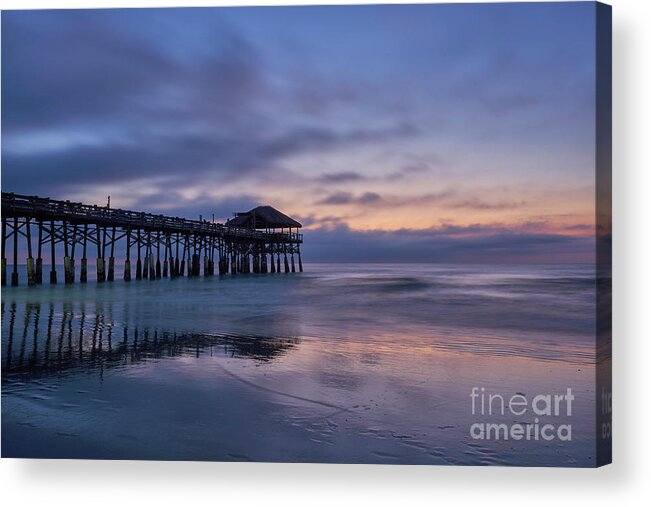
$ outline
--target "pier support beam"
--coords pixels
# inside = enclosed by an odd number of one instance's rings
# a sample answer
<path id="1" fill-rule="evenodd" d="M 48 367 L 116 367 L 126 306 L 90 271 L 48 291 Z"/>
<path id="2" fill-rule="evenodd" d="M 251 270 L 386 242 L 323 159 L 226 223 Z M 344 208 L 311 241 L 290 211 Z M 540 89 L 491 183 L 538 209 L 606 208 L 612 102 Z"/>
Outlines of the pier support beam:
<path id="1" fill-rule="evenodd" d="M 26 220 L 26 235 L 28 252 L 27 263 L 27 276 L 28 286 L 33 286 L 36 284 L 35 269 L 34 260 L 32 256 L 32 244 L 31 235 L 30 220 L 28 217 Z"/>
<path id="2" fill-rule="evenodd" d="M 74 268 L 72 263 L 72 259 L 68 256 L 64 256 L 64 284 L 70 284 L 74 283 Z"/>
<path id="3" fill-rule="evenodd" d="M 110 256 L 108 261 L 108 265 L 107 280 L 110 281 L 114 281 L 114 272 L 115 260 L 113 256 Z"/>
<path id="4" fill-rule="evenodd" d="M 155 280 L 157 277 L 157 273 L 154 259 L 154 255 L 152 251 L 150 251 L 149 258 L 149 276 L 150 280 Z"/>
<path id="5" fill-rule="evenodd" d="M 303 272 L 303 268 L 301 256 L 300 250 L 298 253 L 298 260 L 299 268 L 299 272 Z"/>
<path id="6" fill-rule="evenodd" d="M 105 229 L 102 238 L 101 229 L 99 225 L 97 227 L 97 244 L 98 252 L 96 265 L 97 273 L 97 282 L 102 283 L 106 281 L 106 270 L 105 272 L 106 265 L 104 257 L 104 248 L 106 237 L 106 233 Z"/>
<path id="7" fill-rule="evenodd" d="M 52 284 L 57 284 L 57 277 L 55 255 L 55 230 L 54 221 L 50 221 L 50 231 L 51 253 L 51 260 L 50 283 Z"/>
<path id="8" fill-rule="evenodd" d="M 88 263 L 88 261 L 86 257 L 81 258 L 80 279 L 80 283 L 87 283 Z"/>
<path id="9" fill-rule="evenodd" d="M 97 273 L 97 282 L 101 283 L 105 282 L 106 279 L 105 274 L 105 260 L 100 257 L 98 257 L 96 261 Z"/>
<path id="10" fill-rule="evenodd" d="M 131 243 L 131 230 L 127 228 L 126 235 L 126 256 L 124 268 L 124 273 L 123 275 L 124 281 L 131 281 L 130 253 Z"/>
<path id="11" fill-rule="evenodd" d="M 114 268 L 115 264 L 114 253 L 115 238 L 116 230 L 113 226 L 111 236 L 111 244 L 109 258 L 108 266 L 107 281 L 114 281 Z"/>
<path id="12" fill-rule="evenodd" d="M 291 272 L 294 273 L 296 272 L 295 265 L 294 255 L 292 252 L 291 257 Z"/>
<path id="13" fill-rule="evenodd" d="M 141 234 L 139 229 L 137 232 L 137 239 L 136 237 L 137 245 L 137 252 L 136 275 L 136 280 L 141 280 L 142 278 L 142 272 L 141 249 Z"/>
<path id="14" fill-rule="evenodd" d="M 35 280 L 37 284 L 42 284 L 42 267 L 43 263 L 42 258 L 41 259 L 40 257 L 36 259 L 35 268 Z"/>
<path id="15" fill-rule="evenodd" d="M 164 258 L 162 275 L 163 279 L 168 277 L 168 250 L 171 257 L 171 246 L 170 239 L 168 235 L 166 235 L 165 240 L 164 254 Z"/>
<path id="16" fill-rule="evenodd" d="M 72 274 L 72 267 L 69 252 L 68 224 L 64 221 L 62 224 L 63 237 L 64 253 L 64 282 L 66 285 L 74 283 L 74 274 Z"/>
<path id="17" fill-rule="evenodd" d="M 96 264 L 97 282 L 102 283 L 106 280 L 105 269 L 105 263 L 103 257 L 103 250 L 102 246 L 103 244 L 101 234 L 101 229 L 98 224 L 96 227 L 97 254 Z"/>
<path id="18" fill-rule="evenodd" d="M 35 280 L 37 284 L 42 284 L 42 266 L 43 265 L 42 258 L 42 248 L 43 240 L 42 236 L 43 230 L 43 226 L 41 220 L 38 223 L 38 234 L 37 257 L 35 267 Z"/>
<path id="19" fill-rule="evenodd" d="M 149 249 L 148 245 L 145 249 L 144 260 L 143 258 L 142 269 L 142 278 L 144 279 L 148 279 L 149 277 Z"/>
<path id="20" fill-rule="evenodd" d="M 1 285 L 6 286 L 7 279 L 7 275 L 6 266 L 7 265 L 6 258 L 6 240 L 7 238 L 6 233 L 7 231 L 6 218 L 2 217 L 2 239 L 1 250 L 2 248 L 1 257 Z"/>
<path id="21" fill-rule="evenodd" d="M 88 227 L 85 223 L 83 232 L 82 255 L 81 264 L 80 279 L 80 283 L 87 283 L 87 247 Z"/>
<path id="22" fill-rule="evenodd" d="M 17 219 L 18 218 L 14 217 L 13 226 L 13 268 L 11 284 L 13 286 L 18 286 L 18 273 L 17 269 L 18 259 L 17 254 L 18 256 L 18 224 Z"/>
<path id="23" fill-rule="evenodd" d="M 28 256 L 27 261 L 27 272 L 28 286 L 33 286 L 36 284 L 35 267 L 35 263 L 33 258 Z"/>
<path id="24" fill-rule="evenodd" d="M 130 261 L 128 258 L 126 261 L 125 259 L 124 270 L 124 281 L 131 281 L 131 270 Z"/>
<path id="25" fill-rule="evenodd" d="M 178 277 L 179 275 L 180 265 L 179 252 L 180 240 L 180 236 L 178 233 L 176 234 L 175 249 L 173 268 L 171 263 L 171 267 L 173 274 L 173 278 Z"/>
<path id="26" fill-rule="evenodd" d="M 160 232 L 158 232 L 157 235 L 156 239 L 157 245 L 156 260 L 156 264 L 155 269 L 156 279 L 160 279 L 162 276 L 161 266 L 160 255 Z"/>
<path id="27" fill-rule="evenodd" d="M 199 256 L 196 252 L 192 257 L 192 276 L 199 276 L 200 274 L 200 260 Z"/>

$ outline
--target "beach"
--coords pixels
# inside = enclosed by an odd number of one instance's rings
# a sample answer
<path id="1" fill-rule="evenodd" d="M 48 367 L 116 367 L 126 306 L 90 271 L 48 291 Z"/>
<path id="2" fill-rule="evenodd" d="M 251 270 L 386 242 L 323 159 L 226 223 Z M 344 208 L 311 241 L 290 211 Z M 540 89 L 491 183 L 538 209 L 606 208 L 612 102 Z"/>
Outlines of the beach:
<path id="1" fill-rule="evenodd" d="M 315 264 L 310 263 L 304 273 L 224 276 L 220 277 L 7 288 L 2 290 L 2 455 L 8 457 L 323 462 L 414 464 L 593 466 L 595 459 L 595 372 L 594 265 Z M 530 402 L 536 394 L 558 395 L 572 389 L 572 414 L 539 421 L 572 425 L 571 441 L 536 439 L 477 439 L 470 434 L 473 423 L 533 424 L 534 413 L 472 413 L 473 387 L 506 399 L 518 394 Z"/>

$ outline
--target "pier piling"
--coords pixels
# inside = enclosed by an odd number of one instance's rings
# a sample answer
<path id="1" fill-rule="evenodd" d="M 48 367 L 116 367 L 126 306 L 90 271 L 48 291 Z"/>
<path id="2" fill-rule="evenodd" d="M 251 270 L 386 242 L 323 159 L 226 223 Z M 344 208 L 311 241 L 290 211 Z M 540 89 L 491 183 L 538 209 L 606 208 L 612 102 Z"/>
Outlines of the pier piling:
<path id="1" fill-rule="evenodd" d="M 50 225 L 50 232 L 51 254 L 51 260 L 50 283 L 52 284 L 57 284 L 56 260 L 55 249 L 55 224 L 54 220 L 51 220 Z"/>
<path id="2" fill-rule="evenodd" d="M 124 269 L 124 273 L 123 275 L 124 281 L 131 281 L 130 251 L 131 243 L 131 230 L 127 229 L 125 234 L 126 238 L 126 251 Z"/>
<path id="3" fill-rule="evenodd" d="M 25 222 L 26 232 L 26 236 L 28 253 L 27 260 L 27 276 L 28 286 L 33 286 L 36 284 L 35 267 L 34 260 L 32 256 L 32 244 L 30 223 L 30 219 L 28 217 Z"/>
<path id="4" fill-rule="evenodd" d="M 160 279 L 162 276 L 160 257 L 160 232 L 158 232 L 156 238 L 156 264 L 155 269 L 156 279 Z"/>
<path id="5" fill-rule="evenodd" d="M 114 255 L 115 235 L 116 233 L 115 227 L 113 227 L 112 230 L 111 237 L 110 250 L 108 267 L 107 280 L 110 281 L 114 281 L 114 266 L 115 262 Z"/>
<path id="6" fill-rule="evenodd" d="M 1 257 L 1 285 L 6 286 L 7 277 L 6 256 L 6 250 L 7 228 L 7 220 L 3 215 L 2 220 L 2 235 L 1 250 L 2 248 Z"/>
<path id="7" fill-rule="evenodd" d="M 13 267 L 11 285 L 14 286 L 18 286 L 18 272 L 17 268 L 18 260 L 18 223 L 17 218 L 14 218 L 13 229 Z"/>
<path id="8" fill-rule="evenodd" d="M 84 224 L 83 235 L 82 250 L 82 254 L 80 274 L 80 283 L 87 283 L 87 250 L 88 228 L 88 224 Z"/>
<path id="9" fill-rule="evenodd" d="M 38 235 L 37 256 L 35 268 L 35 280 L 37 284 L 42 284 L 42 271 L 43 262 L 42 255 L 43 233 L 43 223 L 39 220 L 37 224 L 38 228 Z"/>

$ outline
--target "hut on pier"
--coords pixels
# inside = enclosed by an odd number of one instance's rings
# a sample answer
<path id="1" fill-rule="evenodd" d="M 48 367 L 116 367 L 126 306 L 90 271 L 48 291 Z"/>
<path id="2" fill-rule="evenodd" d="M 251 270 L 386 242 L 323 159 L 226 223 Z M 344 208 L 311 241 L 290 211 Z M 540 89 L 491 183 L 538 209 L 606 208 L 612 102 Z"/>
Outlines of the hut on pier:
<path id="1" fill-rule="evenodd" d="M 253 271 L 267 273 L 267 254 L 271 259 L 271 273 L 281 272 L 281 256 L 283 257 L 285 272 L 290 272 L 290 259 L 291 261 L 291 272 L 296 272 L 294 256 L 298 256 L 299 271 L 303 272 L 303 268 L 299 244 L 302 240 L 302 235 L 297 232 L 303 226 L 299 222 L 270 206 L 260 206 L 245 212 L 234 213 L 234 217 L 226 222 L 226 226 L 249 229 L 266 233 L 269 238 L 262 245 L 258 245 L 253 251 Z"/>
<path id="2" fill-rule="evenodd" d="M 234 218 L 227 221 L 226 226 L 239 227 L 259 230 L 263 230 L 270 232 L 280 229 L 280 233 L 288 229 L 291 235 L 293 229 L 297 230 L 302 227 L 302 224 L 271 206 L 259 206 L 246 212 L 239 212 L 234 214 Z"/>

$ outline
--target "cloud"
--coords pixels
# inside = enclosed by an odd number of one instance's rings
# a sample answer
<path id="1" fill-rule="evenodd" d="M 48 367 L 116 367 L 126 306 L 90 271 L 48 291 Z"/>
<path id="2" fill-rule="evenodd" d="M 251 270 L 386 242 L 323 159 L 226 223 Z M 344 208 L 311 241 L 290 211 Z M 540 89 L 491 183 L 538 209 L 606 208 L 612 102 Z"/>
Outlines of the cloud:
<path id="1" fill-rule="evenodd" d="M 305 231 L 304 259 L 308 261 L 335 262 L 453 262 L 476 263 L 514 263 L 587 262 L 594 260 L 595 241 L 593 236 L 580 236 L 515 232 L 505 229 L 475 225 L 466 228 L 446 226 L 440 229 L 389 231 L 354 231 L 342 224 Z"/>
<path id="2" fill-rule="evenodd" d="M 354 181 L 360 181 L 366 178 L 359 173 L 351 171 L 346 171 L 344 172 L 328 173 L 322 174 L 317 180 L 323 183 L 344 183 Z"/>
<path id="3" fill-rule="evenodd" d="M 184 51 L 182 39 L 176 49 L 146 36 L 148 26 L 135 24 L 127 11 L 39 11 L 8 13 L 3 17 L 2 94 L 3 123 L 2 158 L 4 186 L 18 192 L 64 192 L 68 188 L 118 181 L 125 184 L 148 177 L 179 185 L 226 179 L 233 181 L 252 175 L 280 176 L 285 160 L 307 153 L 324 154 L 365 144 L 372 145 L 418 135 L 419 128 L 399 119 L 389 124 L 344 128 L 340 125 L 286 116 L 285 105 L 304 100 L 276 84 L 256 43 L 222 21 L 209 25 L 208 36 L 195 36 L 201 42 Z M 324 106 L 341 100 L 340 92 L 329 86 L 320 87 L 312 74 L 307 78 Z M 355 179 L 352 172 L 323 175 L 326 184 Z M 196 20 L 197 32 L 204 25 Z M 302 74 L 295 74 L 300 85 Z"/>
<path id="4" fill-rule="evenodd" d="M 3 124 L 8 131 L 27 128 L 59 125 L 92 120 L 102 115 L 106 120 L 129 111 L 135 97 L 151 93 L 172 76 L 178 76 L 180 69 L 164 54 L 155 47 L 136 40 L 118 26 L 112 26 L 97 16 L 80 11 L 70 11 L 63 14 L 53 12 L 7 13 L 3 18 Z"/>
<path id="5" fill-rule="evenodd" d="M 34 192 L 40 188 L 46 188 L 53 184 L 60 188 L 72 184 L 77 185 L 119 181 L 125 183 L 148 176 L 167 179 L 181 183 L 200 182 L 205 175 L 219 176 L 232 182 L 252 174 L 265 174 L 271 178 L 274 171 L 280 171 L 282 161 L 289 157 L 312 152 L 325 152 L 349 145 L 353 138 L 367 143 L 376 138 L 380 140 L 385 138 L 386 133 L 382 131 L 355 132 L 351 136 L 325 128 L 288 130 L 276 136 L 267 136 L 260 132 L 242 133 L 236 130 L 222 133 L 199 132 L 187 135 L 181 132 L 156 134 L 143 133 L 134 135 L 128 140 L 100 145 L 76 146 L 51 152 L 37 151 L 33 154 L 13 153 L 9 141 L 4 142 L 2 159 L 4 184 L 16 191 Z M 369 200 L 368 195 L 361 200 Z"/>
<path id="6" fill-rule="evenodd" d="M 372 192 L 366 192 L 358 196 L 352 194 L 347 192 L 337 192 L 317 202 L 318 205 L 342 205 L 359 204 L 363 205 L 368 204 L 375 204 L 381 202 L 382 198 L 379 194 Z"/>
<path id="7" fill-rule="evenodd" d="M 464 208 L 462 209 L 485 210 L 503 210 L 519 208 L 526 205 L 526 201 L 506 201 L 490 202 L 474 197 L 466 199 L 453 202 L 448 204 L 447 207 L 455 209 Z"/>
<path id="8" fill-rule="evenodd" d="M 431 168 L 429 164 L 419 163 L 421 164 L 415 164 L 407 165 L 394 172 L 388 174 L 386 178 L 390 181 L 395 181 L 404 179 L 412 176 L 426 173 L 431 171 Z M 430 155 L 428 158 L 434 163 L 438 165 L 442 165 L 443 163 L 439 157 L 435 155 Z"/>
<path id="9" fill-rule="evenodd" d="M 384 196 L 374 192 L 368 192 L 358 195 L 348 192 L 336 192 L 316 202 L 317 205 L 364 205 L 383 206 L 392 208 L 408 206 L 419 206 L 436 203 L 444 208 L 453 209 L 466 209 L 492 211 L 514 209 L 526 206 L 526 201 L 487 201 L 471 195 L 466 196 L 464 192 L 448 189 L 440 192 L 409 196 L 392 195 Z"/>

